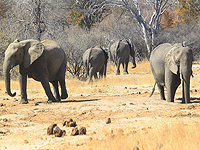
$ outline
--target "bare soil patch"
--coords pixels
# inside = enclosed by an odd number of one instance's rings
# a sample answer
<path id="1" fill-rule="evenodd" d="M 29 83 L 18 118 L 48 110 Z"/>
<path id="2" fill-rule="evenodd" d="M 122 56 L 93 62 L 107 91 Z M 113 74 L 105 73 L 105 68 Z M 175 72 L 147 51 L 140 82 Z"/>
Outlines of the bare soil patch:
<path id="1" fill-rule="evenodd" d="M 151 98 L 149 96 L 153 86 L 154 81 L 151 74 L 147 72 L 143 75 L 134 73 L 130 73 L 130 75 L 123 75 L 115 78 L 124 78 L 130 81 L 136 80 L 135 83 L 116 85 L 107 82 L 113 78 L 112 74 L 108 75 L 107 79 L 95 82 L 91 85 L 72 79 L 67 81 L 69 97 L 61 102 L 48 104 L 46 96 L 42 88 L 38 82 L 31 80 L 28 81 L 28 90 L 29 104 L 26 105 L 18 104 L 20 98 L 18 81 L 12 81 L 12 91 L 17 91 L 17 96 L 12 98 L 5 94 L 4 82 L 0 81 L 1 86 L 0 95 L 0 149 L 24 149 L 22 150 L 48 149 L 52 150 L 57 149 L 61 150 L 68 149 L 83 149 L 87 150 L 106 149 L 132 149 L 137 147 L 141 150 L 154 149 L 170 150 L 175 149 L 194 149 L 199 149 L 200 143 L 200 96 L 197 84 L 199 84 L 198 75 L 192 83 L 191 90 L 191 104 L 181 104 L 181 89 L 179 88 L 176 95 L 176 99 L 174 103 L 170 103 L 160 100 L 159 95 L 157 90 Z M 86 134 L 72 136 L 71 134 L 73 127 L 63 126 L 64 122 L 72 118 L 76 123 L 78 128 L 82 127 L 86 127 Z M 61 137 L 57 137 L 47 134 L 47 128 L 52 124 L 56 124 L 61 130 L 65 130 L 66 134 Z M 137 81 L 143 78 L 145 80 L 148 75 L 151 81 Z M 146 82 L 149 84 L 138 85 L 138 82 Z M 72 82 L 78 86 L 71 86 Z M 107 122 L 110 117 L 110 123 Z M 130 77 L 135 79 L 129 79 Z"/>

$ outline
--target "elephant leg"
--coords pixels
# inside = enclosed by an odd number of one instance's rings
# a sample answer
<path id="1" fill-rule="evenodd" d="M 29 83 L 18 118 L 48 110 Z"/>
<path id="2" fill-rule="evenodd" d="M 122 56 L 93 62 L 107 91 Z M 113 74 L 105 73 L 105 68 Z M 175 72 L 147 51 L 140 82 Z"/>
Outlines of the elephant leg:
<path id="1" fill-rule="evenodd" d="M 170 102 L 174 102 L 174 99 L 176 91 L 178 87 L 179 86 L 173 86 L 175 87 L 171 86 L 167 88 L 167 101 Z"/>
<path id="2" fill-rule="evenodd" d="M 92 76 L 94 75 L 95 77 L 94 72 L 94 67 L 90 67 L 89 72 L 89 82 L 88 83 L 92 82 Z M 97 79 L 97 75 L 96 73 L 96 77 Z"/>
<path id="3" fill-rule="evenodd" d="M 61 101 L 61 100 L 58 87 L 58 80 L 53 80 L 55 81 L 51 81 L 52 85 L 53 85 L 54 95 L 57 101 Z"/>
<path id="4" fill-rule="evenodd" d="M 20 99 L 19 104 L 27 104 L 28 103 L 27 96 L 27 75 L 22 75 L 24 76 L 20 75 L 19 80 L 20 84 L 21 96 L 21 101 Z"/>
<path id="5" fill-rule="evenodd" d="M 98 79 L 97 72 L 94 73 L 94 78 L 97 79 Z"/>
<path id="6" fill-rule="evenodd" d="M 117 70 L 116 71 L 116 75 L 120 75 L 120 65 L 119 58 L 116 63 Z"/>
<path id="7" fill-rule="evenodd" d="M 104 66 L 99 72 L 99 78 L 103 78 L 104 68 Z"/>
<path id="8" fill-rule="evenodd" d="M 66 87 L 65 79 L 59 79 L 59 81 L 61 88 L 61 99 L 65 99 L 68 98 L 68 95 Z"/>
<path id="9" fill-rule="evenodd" d="M 166 100 L 164 93 L 164 86 L 162 86 L 158 84 L 157 85 L 158 89 L 160 93 L 160 96 L 161 100 Z"/>
<path id="10" fill-rule="evenodd" d="M 48 98 L 48 102 L 56 102 L 56 100 L 51 91 L 49 83 L 49 81 L 46 77 L 42 79 L 41 82 L 42 85 Z"/>
<path id="11" fill-rule="evenodd" d="M 177 89 L 181 82 L 178 75 L 174 75 L 174 74 L 170 72 L 169 74 L 168 72 L 166 77 L 165 75 L 165 80 L 167 92 L 167 101 L 170 102 L 174 102 L 175 93 Z"/>
<path id="12" fill-rule="evenodd" d="M 59 72 L 60 75 L 58 80 L 60 84 L 61 90 L 61 99 L 65 99 L 68 98 L 68 95 L 66 87 L 65 78 L 66 66 L 66 62 L 64 62 L 61 66 Z"/>
<path id="13" fill-rule="evenodd" d="M 27 96 L 27 75 L 23 70 L 21 66 L 20 67 L 20 72 L 19 79 L 21 94 L 21 100 L 18 102 L 21 104 L 27 104 L 28 103 Z"/>
<path id="14" fill-rule="evenodd" d="M 129 61 L 123 63 L 124 74 L 128 74 L 128 62 Z"/>

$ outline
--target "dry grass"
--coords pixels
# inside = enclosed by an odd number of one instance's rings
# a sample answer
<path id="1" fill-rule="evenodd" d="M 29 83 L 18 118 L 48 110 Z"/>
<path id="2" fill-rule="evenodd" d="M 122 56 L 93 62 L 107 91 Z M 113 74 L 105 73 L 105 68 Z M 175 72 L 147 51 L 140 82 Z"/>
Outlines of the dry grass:
<path id="1" fill-rule="evenodd" d="M 199 149 L 200 143 L 199 141 L 200 137 L 200 128 L 199 124 L 195 124 L 192 122 L 173 121 L 166 117 L 166 122 L 163 122 L 150 127 L 148 127 L 148 120 L 146 123 L 147 128 L 143 128 L 139 130 L 135 131 L 135 129 L 129 129 L 129 133 L 125 133 L 121 132 L 125 129 L 119 130 L 109 135 L 103 140 L 92 140 L 84 145 L 84 147 L 80 147 L 80 149 L 86 149 L 93 150 L 91 149 L 99 150 L 106 149 L 110 150 L 115 149 L 115 150 L 128 149 L 132 150 L 135 146 L 140 148 L 140 150 L 188 150 L 190 149 L 195 150 Z M 122 75 L 116 76 L 115 73 L 116 68 L 109 64 L 108 67 L 108 75 L 106 79 L 98 80 L 91 84 L 71 78 L 66 80 L 69 95 L 100 93 L 119 92 L 125 93 L 128 89 L 123 88 L 125 91 L 119 90 L 119 86 L 125 87 L 130 86 L 137 86 L 141 85 L 146 86 L 150 85 L 153 86 L 154 82 L 151 72 L 149 63 L 150 62 L 146 61 L 139 64 L 137 64 L 137 68 L 131 70 L 131 64 L 129 67 L 129 75 Z M 40 83 L 29 79 L 28 82 L 28 97 L 44 97 L 44 91 Z M 196 79 L 191 79 L 191 87 L 197 89 L 200 87 L 200 80 L 199 76 L 200 68 L 197 66 L 193 66 L 193 72 Z M 12 87 L 11 85 L 13 91 L 17 90 L 18 95 L 19 93 L 19 85 L 18 81 L 12 81 Z M 3 92 L 5 89 L 3 81 L 1 81 L 0 87 L 1 93 L 5 95 Z"/>
<path id="2" fill-rule="evenodd" d="M 200 140 L 200 129 L 199 125 L 195 124 L 186 124 L 182 122 L 171 122 L 167 123 L 163 123 L 159 126 L 155 125 L 155 126 L 144 129 L 144 128 L 137 132 L 134 132 L 134 130 L 128 134 L 124 135 L 120 129 L 117 134 L 113 134 L 105 140 L 101 140 L 94 142 L 94 141 L 90 143 L 92 145 L 86 146 L 90 148 L 84 148 L 87 149 L 91 149 L 95 147 L 95 150 L 101 150 L 105 149 L 112 150 L 130 150 L 134 148 L 134 147 L 138 147 L 141 150 L 198 150 L 200 145 L 199 138 Z"/>
<path id="3" fill-rule="evenodd" d="M 153 76 L 152 76 L 149 63 L 150 62 L 146 61 L 144 62 L 136 65 L 138 66 L 134 69 L 130 68 L 133 66 L 129 65 L 129 74 L 127 75 L 123 75 L 123 69 L 121 65 L 121 75 L 115 75 L 116 69 L 116 67 L 111 63 L 108 64 L 107 74 L 107 78 L 106 79 L 94 80 L 93 78 L 93 83 L 89 84 L 88 83 L 87 81 L 85 82 L 74 79 L 66 80 L 69 93 L 74 94 L 78 94 L 95 93 L 97 89 L 98 90 L 104 92 L 121 92 L 116 88 L 119 87 L 135 86 L 144 85 L 152 85 L 153 87 L 154 81 Z M 93 88 L 88 88 L 88 87 L 92 87 Z M 124 92 L 124 91 L 120 91 L 122 92 Z"/>
<path id="4" fill-rule="evenodd" d="M 127 92 L 123 90 L 119 90 L 118 87 L 136 86 L 141 85 L 149 85 L 153 86 L 154 82 L 153 76 L 152 76 L 149 63 L 148 61 L 144 61 L 143 63 L 139 63 L 135 69 L 132 69 L 132 64 L 129 65 L 129 74 L 127 75 L 123 75 L 123 69 L 121 65 L 121 75 L 115 75 L 116 69 L 116 68 L 113 64 L 109 63 L 108 66 L 107 72 L 107 77 L 106 79 L 94 80 L 94 82 L 88 85 L 88 81 L 84 82 L 79 80 L 75 78 L 66 79 L 66 84 L 68 91 L 69 95 L 86 94 L 96 93 L 99 92 L 104 93 L 109 92 L 109 93 L 113 92 L 118 93 L 122 93 Z M 35 81 L 32 79 L 28 79 L 27 87 L 28 91 L 28 95 L 30 98 L 30 95 L 34 96 L 45 95 L 44 91 L 40 83 L 40 82 Z M 17 93 L 19 93 L 19 84 L 18 80 L 14 81 L 13 79 L 11 82 L 11 88 L 13 92 L 17 90 Z M 4 81 L 1 81 L 0 87 L 4 92 L 5 90 Z"/>
<path id="5" fill-rule="evenodd" d="M 127 75 L 123 75 L 123 70 L 122 65 L 120 69 L 121 71 L 121 75 L 115 75 L 116 71 L 116 67 L 111 63 L 108 64 L 107 74 L 107 78 L 106 79 L 94 80 L 94 82 L 88 85 L 88 81 L 84 82 L 85 81 L 79 81 L 78 79 L 74 78 L 66 79 L 66 84 L 69 94 L 73 95 L 82 94 L 89 94 L 99 92 L 105 93 L 108 92 L 121 93 L 128 92 L 123 90 L 119 90 L 119 87 L 127 87 L 131 86 L 132 88 L 143 85 L 144 86 L 149 86 L 153 87 L 155 81 L 151 72 L 150 65 L 148 61 L 143 61 L 142 63 L 138 63 L 136 68 L 132 69 L 132 65 L 130 62 L 129 66 L 129 70 L 128 68 L 129 74 Z M 28 97 L 32 94 L 36 96 L 35 94 L 37 93 L 37 96 L 42 95 L 44 96 L 44 91 L 40 83 L 32 79 L 28 79 L 28 83 L 27 87 L 28 91 Z M 195 65 L 194 65 L 193 69 L 193 73 L 195 77 L 196 78 L 191 78 L 191 89 L 198 89 L 199 86 L 200 88 L 200 78 L 198 74 L 199 74 L 200 68 Z M 18 80 L 14 81 L 13 79 L 11 82 L 11 87 L 13 91 L 19 90 L 19 84 Z M 0 87 L 4 92 L 5 90 L 4 81 L 0 81 L 1 82 Z"/>

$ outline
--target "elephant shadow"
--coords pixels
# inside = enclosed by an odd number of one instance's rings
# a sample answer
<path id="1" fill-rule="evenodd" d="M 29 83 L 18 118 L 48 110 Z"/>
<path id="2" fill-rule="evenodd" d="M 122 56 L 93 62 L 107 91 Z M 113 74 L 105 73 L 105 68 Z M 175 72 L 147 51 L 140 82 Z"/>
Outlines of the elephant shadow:
<path id="1" fill-rule="evenodd" d="M 200 97 L 191 97 L 190 100 L 191 100 L 190 103 L 200 103 Z M 175 100 L 179 100 L 182 101 L 182 98 L 178 98 Z M 180 103 L 182 103 L 181 101 Z"/>
<path id="2" fill-rule="evenodd" d="M 52 102 L 55 103 L 65 103 L 78 102 L 86 102 L 99 101 L 101 99 L 86 99 L 82 100 L 68 100 L 62 101 Z M 36 102 L 39 103 L 44 103 L 44 102 Z M 45 104 L 46 103 L 48 102 L 45 102 Z"/>
<path id="3" fill-rule="evenodd" d="M 64 103 L 77 102 L 86 102 L 95 101 L 99 101 L 101 99 L 87 99 L 83 100 L 69 100 L 57 102 L 55 103 Z"/>

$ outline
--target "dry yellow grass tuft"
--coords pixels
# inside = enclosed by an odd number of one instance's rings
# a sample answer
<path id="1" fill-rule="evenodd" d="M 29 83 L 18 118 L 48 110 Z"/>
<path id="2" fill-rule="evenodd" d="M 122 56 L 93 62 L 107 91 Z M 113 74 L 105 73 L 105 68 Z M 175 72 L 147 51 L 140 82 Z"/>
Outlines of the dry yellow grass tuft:
<path id="1" fill-rule="evenodd" d="M 143 128 L 139 131 L 134 131 L 134 129 L 128 134 L 123 134 L 123 130 L 122 129 L 117 132 L 113 134 L 110 134 L 106 140 L 99 140 L 93 141 L 88 144 L 86 149 L 94 148 L 95 146 L 95 150 L 100 150 L 104 149 L 113 150 L 130 150 L 134 148 L 134 147 L 138 147 L 141 150 L 187 150 L 191 149 L 194 150 L 198 150 L 200 145 L 199 141 L 200 135 L 200 126 L 196 124 L 186 124 L 182 122 L 170 122 L 166 123 L 162 123 L 161 125 L 147 128 Z"/>

